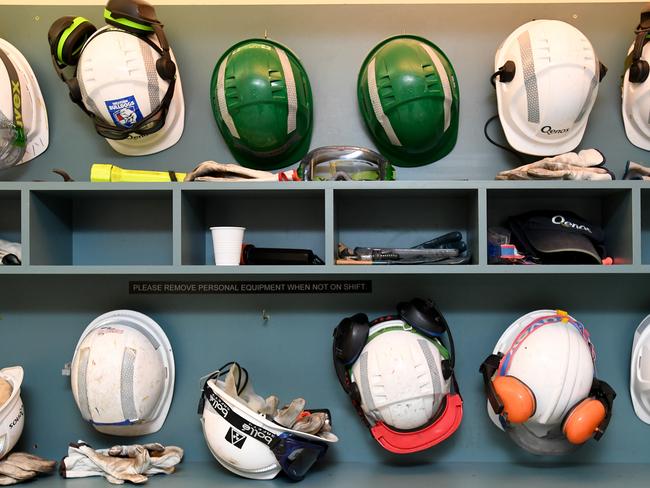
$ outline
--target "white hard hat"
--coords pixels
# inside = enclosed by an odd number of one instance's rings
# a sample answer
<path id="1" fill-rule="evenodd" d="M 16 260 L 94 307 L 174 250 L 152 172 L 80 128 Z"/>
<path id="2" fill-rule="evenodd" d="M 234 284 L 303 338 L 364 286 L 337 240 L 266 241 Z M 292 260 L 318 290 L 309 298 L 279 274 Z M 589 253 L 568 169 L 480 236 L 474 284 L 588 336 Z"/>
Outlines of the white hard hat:
<path id="1" fill-rule="evenodd" d="M 646 150 L 650 150 L 650 121 L 649 117 L 650 111 L 650 82 L 647 78 L 642 81 L 630 82 L 630 67 L 628 66 L 623 76 L 622 95 L 622 113 L 626 135 L 631 143 L 640 148 Z M 640 60 L 646 62 L 650 61 L 650 44 L 645 44 L 642 49 Z M 629 57 L 634 49 L 633 43 L 628 52 Z"/>
<path id="2" fill-rule="evenodd" d="M 170 407 L 173 395 L 175 372 L 172 349 L 167 337 L 159 325 L 146 315 L 128 310 L 117 310 L 100 316 L 86 328 L 77 345 L 71 367 L 71 380 L 73 396 L 84 419 L 92 424 L 101 433 L 124 436 L 137 436 L 156 432 L 162 427 Z"/>
<path id="3" fill-rule="evenodd" d="M 648 314 L 643 320 L 635 331 L 632 349 L 630 376 L 630 391 L 635 414 L 644 422 L 650 424 L 650 317 Z"/>
<path id="4" fill-rule="evenodd" d="M 382 322 L 370 328 L 368 341 L 357 360 L 351 367 L 351 380 L 359 386 L 362 410 L 371 424 L 382 422 L 398 430 L 409 430 L 419 428 L 429 423 L 439 412 L 450 389 L 451 377 L 445 379 L 442 371 L 443 351 L 446 356 L 448 352 L 437 339 L 415 333 L 401 318 Z"/>
<path id="5" fill-rule="evenodd" d="M 9 124 L 23 126 L 26 140 L 24 150 L 9 157 L 3 156 L 3 150 L 0 144 L 0 169 L 25 163 L 38 156 L 47 149 L 49 142 L 49 133 L 47 113 L 44 100 L 39 86 L 33 71 L 24 56 L 12 45 L 0 38 L 0 58 L 4 55 L 11 66 L 7 67 L 4 59 L 0 59 L 0 128 Z M 17 74 L 17 81 L 12 79 Z M 13 102 L 18 99 L 18 106 Z M 11 75 L 12 70 L 15 74 Z"/>
<path id="6" fill-rule="evenodd" d="M 159 53 L 139 36 L 113 27 L 107 26 L 96 31 L 85 44 L 78 63 L 77 76 L 83 103 L 87 109 L 107 123 L 120 127 L 128 127 L 150 114 L 159 107 L 166 93 L 170 82 L 160 77 L 156 69 L 156 62 L 160 57 Z M 176 144 L 183 133 L 185 106 L 179 70 L 176 70 L 176 80 L 173 94 L 165 122 L 162 128 L 154 133 L 146 135 L 132 134 L 126 139 L 106 139 L 113 149 L 122 154 L 129 155 L 145 155 L 159 152 Z M 148 40 L 158 45 L 155 36 L 151 35 Z M 170 50 L 172 61 L 177 62 L 171 50 Z"/>
<path id="7" fill-rule="evenodd" d="M 550 156 L 574 150 L 582 139 L 590 112 L 596 99 L 599 82 L 607 70 L 600 63 L 590 42 L 579 30 L 567 23 L 555 20 L 536 20 L 522 25 L 509 35 L 496 52 L 495 67 L 496 91 L 499 117 L 508 142 L 516 151 L 529 155 Z"/>
<path id="8" fill-rule="evenodd" d="M 0 460 L 11 451 L 19 439 L 22 433 L 24 425 L 24 409 L 22 400 L 20 396 L 20 390 L 23 379 L 23 369 L 19 366 L 6 368 L 0 370 L 0 377 L 8 382 L 12 389 L 9 399 L 2 405 L 0 405 Z"/>
<path id="9" fill-rule="evenodd" d="M 536 454 L 561 454 L 575 450 L 576 442 L 569 442 L 564 434 L 564 425 L 570 412 L 583 401 L 589 398 L 594 386 L 594 351 L 587 331 L 583 325 L 564 312 L 555 310 L 537 310 L 519 318 L 502 334 L 493 351 L 500 359 L 495 378 L 513 377 L 529 391 L 532 397 L 532 408 L 525 419 L 520 419 L 504 428 L 504 419 L 495 412 L 488 399 L 487 410 L 492 422 L 507 433 L 521 447 Z"/>
<path id="10" fill-rule="evenodd" d="M 242 368 L 242 374 L 246 374 L 245 386 L 238 400 L 224 391 L 225 383 L 220 378 L 224 371 L 219 371 L 211 375 L 205 384 L 199 408 L 199 413 L 206 442 L 212 454 L 223 467 L 244 478 L 263 480 L 273 479 L 282 471 L 291 476 L 290 471 L 294 462 L 297 470 L 295 480 L 301 479 L 312 465 L 327 449 L 327 445 L 338 440 L 333 434 L 325 438 L 284 427 L 270 420 L 248 407 L 242 400 L 250 395 L 256 396 L 247 378 L 246 370 Z M 285 456 L 284 460 L 276 451 L 279 446 Z M 283 448 L 278 444 L 281 440 L 289 443 Z M 292 455 L 290 447 L 295 447 Z"/>

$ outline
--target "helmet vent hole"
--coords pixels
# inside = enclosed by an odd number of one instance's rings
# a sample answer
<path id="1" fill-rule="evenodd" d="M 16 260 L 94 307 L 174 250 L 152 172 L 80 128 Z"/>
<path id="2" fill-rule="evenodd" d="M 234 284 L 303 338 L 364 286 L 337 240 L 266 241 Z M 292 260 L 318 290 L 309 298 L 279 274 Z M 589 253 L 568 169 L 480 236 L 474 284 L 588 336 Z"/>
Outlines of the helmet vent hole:
<path id="1" fill-rule="evenodd" d="M 437 82 L 436 71 L 432 64 L 423 64 L 422 67 L 425 77 L 426 87 L 426 91 L 436 91 L 438 83 Z"/>

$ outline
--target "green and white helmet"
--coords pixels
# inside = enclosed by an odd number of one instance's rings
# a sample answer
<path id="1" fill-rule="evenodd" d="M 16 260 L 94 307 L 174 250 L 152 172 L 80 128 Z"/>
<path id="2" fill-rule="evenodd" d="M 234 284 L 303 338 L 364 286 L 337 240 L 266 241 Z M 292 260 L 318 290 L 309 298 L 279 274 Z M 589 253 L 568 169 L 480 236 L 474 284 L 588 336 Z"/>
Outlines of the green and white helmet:
<path id="1" fill-rule="evenodd" d="M 264 39 L 251 39 L 236 44 L 226 51 L 216 64 L 211 80 L 211 98 L 214 116 L 220 131 L 236 160 L 246 167 L 262 170 L 269 170 L 285 167 L 301 159 L 309 148 L 313 123 L 313 103 L 310 85 L 306 71 L 297 57 L 286 47 L 279 43 Z"/>
<path id="2" fill-rule="evenodd" d="M 444 157 L 453 149 L 457 138 L 459 115 L 459 89 L 454 69 L 445 54 L 435 45 L 426 39 L 411 35 L 390 37 L 377 45 L 366 57 L 358 77 L 358 98 L 360 109 L 372 138 L 382 154 L 397 166 L 410 167 L 426 165 Z"/>

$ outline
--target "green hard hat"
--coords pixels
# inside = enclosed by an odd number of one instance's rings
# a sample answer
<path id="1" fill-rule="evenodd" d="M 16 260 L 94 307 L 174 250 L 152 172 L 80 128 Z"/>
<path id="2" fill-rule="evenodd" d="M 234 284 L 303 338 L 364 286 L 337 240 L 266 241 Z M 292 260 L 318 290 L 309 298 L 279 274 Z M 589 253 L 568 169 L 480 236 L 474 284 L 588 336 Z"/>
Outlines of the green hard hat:
<path id="1" fill-rule="evenodd" d="M 426 165 L 444 157 L 453 149 L 457 138 L 459 115 L 459 89 L 454 69 L 445 54 L 434 44 L 423 38 L 410 35 L 403 35 L 386 39 L 375 47 L 366 57 L 358 77 L 358 98 L 360 109 L 368 129 L 380 152 L 396 166 L 409 167 Z"/>
<path id="2" fill-rule="evenodd" d="M 298 58 L 286 47 L 279 43 L 264 39 L 251 39 L 235 44 L 222 55 L 214 69 L 211 82 L 211 98 L 213 113 L 220 131 L 236 160 L 244 166 L 261 170 L 269 170 L 285 167 L 301 159 L 308 152 L 313 124 L 313 104 L 311 90 L 307 74 Z"/>

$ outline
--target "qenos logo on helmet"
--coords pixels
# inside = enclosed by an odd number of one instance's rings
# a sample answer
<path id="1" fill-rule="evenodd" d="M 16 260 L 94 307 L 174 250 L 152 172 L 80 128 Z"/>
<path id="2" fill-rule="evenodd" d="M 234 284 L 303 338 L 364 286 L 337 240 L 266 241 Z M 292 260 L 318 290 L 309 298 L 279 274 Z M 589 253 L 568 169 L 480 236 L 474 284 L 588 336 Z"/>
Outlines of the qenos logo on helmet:
<path id="1" fill-rule="evenodd" d="M 107 109 L 112 119 L 116 125 L 128 128 L 130 128 L 143 118 L 141 111 L 134 96 L 129 96 L 118 99 L 105 101 Z"/>

